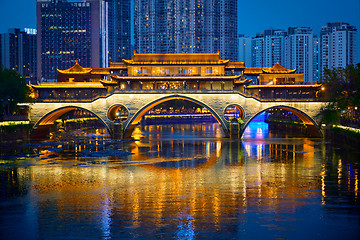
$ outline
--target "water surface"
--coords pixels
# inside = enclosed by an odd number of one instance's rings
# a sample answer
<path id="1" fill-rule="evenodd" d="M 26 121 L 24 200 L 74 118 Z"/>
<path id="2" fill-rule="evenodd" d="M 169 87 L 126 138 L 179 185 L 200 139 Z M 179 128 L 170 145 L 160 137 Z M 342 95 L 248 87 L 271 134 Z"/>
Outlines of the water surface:
<path id="1" fill-rule="evenodd" d="M 0 164 L 0 239 L 202 239 L 359 239 L 360 216 L 359 199 L 359 150 L 347 149 L 343 146 L 333 146 L 320 139 L 292 138 L 285 133 L 279 135 L 269 131 L 267 124 L 254 122 L 246 131 L 242 141 L 223 138 L 223 134 L 219 125 L 211 123 L 139 126 L 133 133 L 134 141 L 121 141 L 111 140 L 103 129 L 83 132 L 79 130 L 76 137 L 54 138 L 43 142 L 17 143 L 16 151 L 2 152 Z"/>

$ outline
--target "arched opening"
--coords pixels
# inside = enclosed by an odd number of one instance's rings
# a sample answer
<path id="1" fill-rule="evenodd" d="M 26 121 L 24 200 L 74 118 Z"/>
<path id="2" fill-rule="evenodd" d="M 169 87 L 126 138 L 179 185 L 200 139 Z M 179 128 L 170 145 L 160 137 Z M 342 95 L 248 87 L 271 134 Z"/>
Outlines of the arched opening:
<path id="1" fill-rule="evenodd" d="M 244 138 L 259 138 L 286 137 L 284 138 L 293 137 L 303 137 L 318 138 L 322 136 L 320 128 L 314 120 L 305 113 L 295 108 L 287 106 L 275 106 L 267 109 L 263 110 L 255 115 L 245 124 L 244 129 L 242 136 Z"/>
<path id="2" fill-rule="evenodd" d="M 111 121 L 115 121 L 122 122 L 126 121 L 128 118 L 129 113 L 126 107 L 122 105 L 118 104 L 111 107 L 108 112 L 108 117 Z"/>
<path id="3" fill-rule="evenodd" d="M 48 113 L 37 122 L 34 126 L 32 133 L 32 137 L 35 138 L 59 137 L 66 134 L 69 135 L 77 135 L 77 131 L 80 129 L 90 129 L 94 130 L 97 134 L 109 136 L 110 130 L 106 123 L 98 116 L 94 113 L 86 109 L 79 107 L 71 106 L 60 108 Z M 78 135 L 84 136 L 83 133 Z"/>
<path id="4" fill-rule="evenodd" d="M 180 96 L 176 95 L 174 96 L 169 96 L 162 98 L 156 100 L 148 104 L 135 113 L 132 117 L 127 123 L 124 127 L 124 138 L 130 138 L 136 126 L 140 125 L 140 122 L 144 120 L 144 116 L 149 115 L 153 115 L 152 118 L 157 118 L 159 114 L 159 116 L 168 118 L 186 118 L 190 115 L 193 115 L 190 117 L 204 117 L 209 116 L 214 119 L 222 130 L 222 135 L 229 136 L 228 130 L 226 124 L 222 118 L 212 108 L 208 106 L 204 103 L 197 100 L 184 96 Z M 173 103 L 180 102 L 187 102 L 191 106 L 192 111 L 190 114 L 187 108 L 183 113 L 181 109 L 175 107 L 171 108 L 167 108 L 163 113 L 161 108 L 156 109 L 155 107 L 168 102 Z M 205 131 L 207 129 L 202 129 Z"/>
<path id="5" fill-rule="evenodd" d="M 242 107 L 238 105 L 234 104 L 227 106 L 224 111 L 224 117 L 227 121 L 231 122 L 234 119 L 238 120 L 239 119 L 243 119 L 245 115 L 245 113 Z"/>

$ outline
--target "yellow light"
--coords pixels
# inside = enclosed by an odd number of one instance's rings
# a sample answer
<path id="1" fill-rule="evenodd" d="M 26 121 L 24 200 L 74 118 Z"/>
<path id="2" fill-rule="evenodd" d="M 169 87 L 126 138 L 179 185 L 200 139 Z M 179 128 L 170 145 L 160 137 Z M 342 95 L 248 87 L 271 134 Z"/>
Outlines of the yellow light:
<path id="1" fill-rule="evenodd" d="M 324 91 L 325 89 L 325 87 L 321 87 L 321 90 Z"/>

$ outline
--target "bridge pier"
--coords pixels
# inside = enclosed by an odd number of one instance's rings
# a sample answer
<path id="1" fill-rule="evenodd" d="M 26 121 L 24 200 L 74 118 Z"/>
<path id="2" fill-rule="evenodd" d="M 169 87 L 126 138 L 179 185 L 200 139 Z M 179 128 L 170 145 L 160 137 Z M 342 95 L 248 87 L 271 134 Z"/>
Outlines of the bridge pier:
<path id="1" fill-rule="evenodd" d="M 229 128 L 230 134 L 230 138 L 233 139 L 237 139 L 241 138 L 241 134 L 240 133 L 241 127 L 239 123 L 238 123 L 236 119 L 234 120 L 236 121 L 232 121 L 230 124 Z"/>
<path id="2" fill-rule="evenodd" d="M 114 139 L 122 139 L 124 134 L 123 124 L 120 122 L 114 122 L 111 126 L 111 137 Z"/>
<path id="3" fill-rule="evenodd" d="M 49 135 L 50 129 L 53 124 L 48 124 L 46 125 L 39 125 L 34 128 L 31 133 L 31 138 L 41 139 L 42 138 L 47 138 Z"/>

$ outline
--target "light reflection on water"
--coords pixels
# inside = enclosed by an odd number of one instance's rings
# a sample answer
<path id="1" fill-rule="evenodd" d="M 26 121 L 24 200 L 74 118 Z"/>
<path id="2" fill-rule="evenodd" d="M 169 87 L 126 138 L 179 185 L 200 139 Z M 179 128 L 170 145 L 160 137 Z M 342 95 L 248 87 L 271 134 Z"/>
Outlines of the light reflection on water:
<path id="1" fill-rule="evenodd" d="M 255 122 L 246 130 L 243 141 L 224 139 L 219 125 L 210 123 L 190 125 L 139 126 L 134 133 L 139 141 L 116 141 L 108 139 L 104 132 L 99 131 L 82 138 L 53 140 L 47 143 L 29 145 L 33 155 L 27 155 L 20 160 L 9 155 L 1 161 L 0 235 L 1 239 L 53 239 L 114 239 L 123 238 L 154 239 L 158 238 L 173 239 L 195 239 L 199 238 L 222 239 L 256 238 L 315 239 L 357 238 L 359 234 L 358 169 L 358 152 L 349 156 L 319 140 L 269 137 L 268 125 Z"/>

